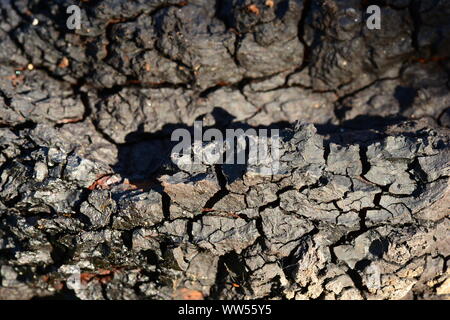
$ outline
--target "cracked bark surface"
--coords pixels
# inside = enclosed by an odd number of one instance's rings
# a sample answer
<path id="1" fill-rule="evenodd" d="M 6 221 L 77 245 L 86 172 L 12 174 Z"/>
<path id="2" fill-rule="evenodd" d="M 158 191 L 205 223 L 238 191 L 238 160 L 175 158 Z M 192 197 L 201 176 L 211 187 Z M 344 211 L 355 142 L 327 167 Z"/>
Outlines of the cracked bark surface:
<path id="1" fill-rule="evenodd" d="M 450 295 L 449 258 L 450 61 L 449 1 L 382 0 L 382 30 L 367 30 L 362 13 L 371 1 L 250 0 L 130 1 L 117 0 L 76 2 L 82 9 L 82 29 L 67 31 L 65 9 L 74 2 L 63 0 L 49 3 L 39 0 L 0 1 L 0 298 L 159 299 L 185 298 L 189 295 L 211 299 L 448 299 Z M 169 160 L 171 132 L 177 128 L 192 129 L 194 120 L 202 120 L 205 126 L 219 128 L 280 128 L 282 174 L 261 176 L 245 165 L 180 166 Z M 81 269 L 81 288 L 69 289 L 66 283 L 75 266 Z"/>

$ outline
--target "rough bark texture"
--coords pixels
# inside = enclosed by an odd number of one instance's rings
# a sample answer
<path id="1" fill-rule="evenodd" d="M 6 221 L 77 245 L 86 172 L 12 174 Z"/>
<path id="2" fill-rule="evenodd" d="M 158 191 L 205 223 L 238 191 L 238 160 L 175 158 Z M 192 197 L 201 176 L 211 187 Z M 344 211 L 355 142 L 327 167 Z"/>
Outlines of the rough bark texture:
<path id="1" fill-rule="evenodd" d="M 292 0 L 135 0 L 82 1 L 1 0 L 0 13 L 0 299 L 52 297 L 90 299 L 163 299 L 196 298 L 223 299 L 357 299 L 446 298 L 450 296 L 449 258 L 450 84 L 450 3 L 445 0 L 328 1 Z M 280 128 L 282 174 L 261 177 L 245 166 L 226 165 L 179 167 L 169 160 L 171 132 L 178 127 L 191 129 L 195 119 L 215 128 Z M 382 30 L 368 30 L 362 13 L 372 2 L 382 6 Z M 82 8 L 82 29 L 71 31 L 66 28 L 66 8 L 74 2 Z M 81 287 L 72 290 L 65 283 L 76 267 L 81 269 Z"/>

